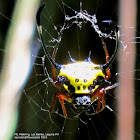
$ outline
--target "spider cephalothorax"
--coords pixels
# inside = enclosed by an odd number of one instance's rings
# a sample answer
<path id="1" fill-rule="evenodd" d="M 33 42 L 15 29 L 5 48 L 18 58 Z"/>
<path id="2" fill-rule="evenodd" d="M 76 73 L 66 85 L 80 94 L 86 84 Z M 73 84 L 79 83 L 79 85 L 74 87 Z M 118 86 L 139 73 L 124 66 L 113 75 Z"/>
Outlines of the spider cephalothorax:
<path id="1" fill-rule="evenodd" d="M 107 91 L 114 88 L 119 85 L 117 84 L 119 83 L 111 84 L 109 80 L 111 74 L 109 68 L 112 63 L 113 62 L 117 52 L 118 44 L 117 46 L 118 38 L 117 31 L 115 27 L 114 30 L 116 38 L 116 45 L 114 53 L 109 60 L 109 55 L 103 37 L 100 37 L 101 39 L 106 56 L 106 63 L 101 65 L 95 64 L 91 61 L 90 56 L 85 60 L 83 61 L 77 61 L 72 58 L 69 52 L 70 59 L 70 63 L 63 65 L 57 64 L 54 60 L 56 55 L 56 51 L 54 51 L 53 56 L 54 57 L 51 57 L 43 41 L 42 32 L 42 28 L 40 24 L 40 14 L 44 6 L 45 5 L 41 6 L 37 13 L 37 26 L 39 34 L 45 54 L 47 58 L 48 58 L 52 65 L 52 68 L 53 78 L 51 81 L 56 88 L 58 88 L 58 92 L 54 94 L 54 100 L 51 107 L 50 112 L 54 108 L 57 97 L 58 97 L 62 107 L 64 116 L 68 116 L 65 108 L 64 101 L 71 103 L 73 107 L 76 112 L 85 111 L 89 111 L 92 106 L 94 102 L 97 102 L 96 113 L 102 110 L 106 107 L 105 100 L 105 95 L 106 91 Z M 56 76 L 55 70 L 59 71 L 58 72 L 58 76 Z M 92 114 L 91 110 L 90 113 Z"/>

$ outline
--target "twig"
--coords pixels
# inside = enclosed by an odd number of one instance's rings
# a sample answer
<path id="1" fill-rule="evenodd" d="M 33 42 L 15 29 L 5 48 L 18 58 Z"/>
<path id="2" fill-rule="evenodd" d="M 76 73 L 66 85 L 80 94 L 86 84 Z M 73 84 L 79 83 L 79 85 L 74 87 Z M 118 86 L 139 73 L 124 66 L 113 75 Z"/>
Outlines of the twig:
<path id="1" fill-rule="evenodd" d="M 123 73 L 123 77 L 122 75 L 120 75 L 119 80 L 120 85 L 117 92 L 118 98 L 118 135 L 117 139 L 120 140 L 133 140 L 134 138 L 134 111 L 135 113 L 134 104 L 134 79 L 135 59 L 135 44 L 133 43 L 126 42 L 126 47 L 125 51 L 123 47 L 120 43 L 119 58 L 119 73 Z M 136 0 L 121 0 L 120 3 L 120 18 L 121 32 L 125 35 L 121 37 L 121 41 L 123 42 L 130 39 L 130 38 L 135 36 L 135 30 L 128 30 L 130 26 L 131 27 L 135 27 L 136 21 Z M 133 72 L 128 74 L 128 71 L 133 71 Z"/>

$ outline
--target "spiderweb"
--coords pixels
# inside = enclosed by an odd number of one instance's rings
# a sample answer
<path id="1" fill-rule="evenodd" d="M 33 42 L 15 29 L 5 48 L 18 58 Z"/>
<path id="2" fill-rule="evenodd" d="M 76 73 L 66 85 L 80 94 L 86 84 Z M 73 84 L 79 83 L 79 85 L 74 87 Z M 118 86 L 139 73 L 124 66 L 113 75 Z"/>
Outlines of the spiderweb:
<path id="1" fill-rule="evenodd" d="M 19 104 L 19 120 L 15 134 L 14 138 L 16 139 L 16 136 L 30 137 L 30 139 L 60 139 L 62 140 L 67 139 L 71 140 L 84 138 L 87 139 L 101 139 L 99 140 L 106 139 L 111 140 L 116 138 L 116 120 L 117 118 L 115 89 L 110 91 L 106 96 L 106 103 L 110 109 L 106 108 L 101 112 L 95 115 L 87 115 L 84 113 L 78 115 L 73 112 L 69 103 L 65 102 L 66 109 L 68 114 L 67 118 L 64 117 L 60 103 L 58 100 L 53 111 L 49 112 L 53 99 L 54 94 L 58 90 L 51 84 L 50 79 L 52 76 L 51 66 L 50 63 L 45 56 L 44 52 L 40 44 L 40 40 L 37 33 L 34 38 L 34 39 L 32 50 L 32 71 L 28 79 L 26 86 L 24 87 L 20 103 Z M 108 48 L 109 54 L 113 54 L 115 46 L 115 39 L 113 30 L 111 26 L 100 21 L 111 19 L 117 23 L 117 9 L 118 1 L 112 2 L 112 7 L 108 6 L 105 2 L 99 1 L 89 2 L 82 2 L 78 1 L 76 2 L 57 0 L 53 2 L 50 0 L 42 0 L 41 4 L 47 3 L 43 11 L 41 17 L 41 21 L 43 29 L 43 36 L 45 44 L 50 54 L 58 47 L 56 58 L 56 62 L 60 64 L 65 64 L 69 63 L 69 59 L 68 50 L 72 57 L 77 60 L 85 60 L 89 55 L 90 50 L 91 52 L 91 58 L 94 63 L 101 64 L 105 63 L 105 56 L 99 36 L 104 36 Z M 139 95 L 139 68 L 140 66 L 138 62 L 140 53 L 138 48 L 139 44 L 139 37 L 134 37 L 136 40 L 136 42 L 132 42 L 133 37 L 126 41 L 132 43 L 137 43 L 137 50 L 136 55 L 137 59 L 135 71 L 136 75 L 134 80 L 136 84 L 136 122 L 139 122 L 140 109 L 140 105 L 138 103 Z M 112 76 L 110 80 L 113 83 L 117 82 L 117 75 L 123 75 L 123 73 L 117 73 L 117 62 L 115 61 L 111 67 L 111 72 Z M 136 127 L 135 129 L 136 138 L 140 139 L 139 127 Z M 86 14 L 90 17 L 94 18 L 93 23 L 88 21 Z M 4 55 L 5 51 L 4 48 L 0 48 L 0 53 Z M 125 42 L 120 42 L 124 48 L 124 52 L 126 47 Z M 121 36 L 126 34 L 120 33 Z M 131 26 L 128 30 L 132 30 Z M 137 35 L 140 36 L 140 35 L 137 31 Z M 83 12 L 85 14 L 80 14 Z M 128 70 L 128 74 L 130 73 Z"/>

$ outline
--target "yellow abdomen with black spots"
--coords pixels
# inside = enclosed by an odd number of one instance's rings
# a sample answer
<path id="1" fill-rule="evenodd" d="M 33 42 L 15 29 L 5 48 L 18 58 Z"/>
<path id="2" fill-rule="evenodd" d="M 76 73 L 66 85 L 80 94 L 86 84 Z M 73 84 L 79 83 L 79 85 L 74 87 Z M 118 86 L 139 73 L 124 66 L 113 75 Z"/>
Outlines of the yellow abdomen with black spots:
<path id="1" fill-rule="evenodd" d="M 100 66 L 98 65 L 97 65 L 91 62 L 87 62 L 77 61 L 77 62 L 66 64 L 68 65 L 63 65 L 63 66 L 60 70 L 60 72 L 58 76 L 58 77 L 63 76 L 67 77 L 70 82 L 70 85 L 74 87 L 75 89 L 75 94 L 87 94 L 92 92 L 100 86 L 98 85 L 96 85 L 95 88 L 92 88 L 92 91 L 90 87 L 92 86 L 94 81 L 99 76 L 103 76 L 101 77 L 105 78 L 105 75 L 101 69 L 96 69 L 96 67 Z M 63 84 L 64 88 L 68 91 L 70 92 L 68 86 L 68 85 Z"/>

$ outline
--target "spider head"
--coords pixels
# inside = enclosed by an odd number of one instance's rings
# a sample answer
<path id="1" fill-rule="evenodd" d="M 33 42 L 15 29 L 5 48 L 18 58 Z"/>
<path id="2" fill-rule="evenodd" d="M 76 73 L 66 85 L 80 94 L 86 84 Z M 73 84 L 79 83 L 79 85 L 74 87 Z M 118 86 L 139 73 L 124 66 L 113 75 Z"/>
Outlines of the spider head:
<path id="1" fill-rule="evenodd" d="M 85 112 L 87 114 L 96 114 L 96 107 L 97 101 L 95 104 L 94 101 L 93 102 L 90 94 L 74 94 L 73 102 L 72 105 L 72 109 L 73 109 L 75 113 L 80 113 Z"/>
<path id="2" fill-rule="evenodd" d="M 75 109 L 82 110 L 86 110 L 92 103 L 91 99 L 89 95 L 82 95 L 84 94 L 79 95 L 75 94 L 74 97 L 73 102 L 73 106 Z"/>

